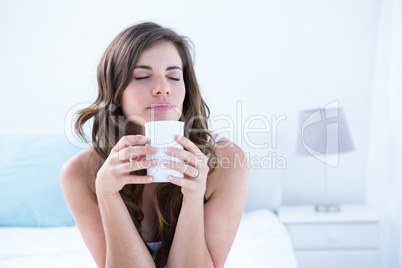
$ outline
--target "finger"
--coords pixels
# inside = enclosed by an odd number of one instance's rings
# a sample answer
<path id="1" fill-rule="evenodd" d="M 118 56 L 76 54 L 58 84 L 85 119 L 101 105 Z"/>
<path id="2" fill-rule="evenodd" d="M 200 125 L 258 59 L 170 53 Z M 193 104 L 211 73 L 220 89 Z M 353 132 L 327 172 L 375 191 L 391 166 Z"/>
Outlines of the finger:
<path id="1" fill-rule="evenodd" d="M 122 161 L 126 161 L 130 159 L 135 160 L 139 159 L 145 155 L 158 153 L 157 152 L 157 148 L 152 146 L 130 146 L 123 149 L 118 152 L 118 159 Z"/>
<path id="2" fill-rule="evenodd" d="M 183 188 L 194 188 L 195 184 L 194 186 L 195 181 L 190 179 L 183 178 L 172 176 L 168 176 L 168 180 L 172 183 L 176 185 L 181 186 Z"/>
<path id="3" fill-rule="evenodd" d="M 128 135 L 122 137 L 113 148 L 112 150 L 116 152 L 117 152 L 131 145 L 141 144 L 145 144 L 149 142 L 149 140 L 147 137 L 140 135 Z"/>
<path id="4" fill-rule="evenodd" d="M 196 160 L 199 160 L 194 154 L 188 151 L 186 151 L 182 149 L 172 147 L 168 147 L 165 149 L 165 153 L 171 156 L 181 159 L 187 163 L 191 164 L 191 165 L 195 166 L 197 165 Z"/>
<path id="5" fill-rule="evenodd" d="M 165 153 L 171 156 L 181 159 L 185 162 L 197 168 L 204 168 L 206 165 L 207 167 L 208 159 L 204 154 L 200 153 L 203 156 L 198 157 L 192 153 L 188 151 L 186 151 L 182 149 L 171 147 L 169 147 L 165 149 Z"/>
<path id="6" fill-rule="evenodd" d="M 121 178 L 121 179 L 124 184 L 124 185 L 129 184 L 145 184 L 152 183 L 154 179 L 152 176 L 148 176 L 132 175 L 123 175 Z"/>
<path id="7" fill-rule="evenodd" d="M 128 159 L 130 162 L 133 161 L 138 161 L 146 159 L 146 155 L 141 155 L 137 156 L 133 155 L 134 156 Z"/>
<path id="8" fill-rule="evenodd" d="M 163 163 L 164 166 L 170 169 L 176 170 L 192 178 L 194 178 L 198 173 L 198 169 L 192 166 L 182 163 L 174 161 L 165 160 Z"/>
<path id="9" fill-rule="evenodd" d="M 180 144 L 190 152 L 197 156 L 200 159 L 205 159 L 206 156 L 201 152 L 201 151 L 192 141 L 185 137 L 181 136 L 176 136 L 176 141 Z"/>
<path id="10" fill-rule="evenodd" d="M 158 161 L 155 159 L 144 159 L 146 160 L 127 162 L 123 164 L 122 165 L 121 170 L 123 173 L 127 173 L 133 171 L 141 170 L 154 167 L 158 165 Z"/>

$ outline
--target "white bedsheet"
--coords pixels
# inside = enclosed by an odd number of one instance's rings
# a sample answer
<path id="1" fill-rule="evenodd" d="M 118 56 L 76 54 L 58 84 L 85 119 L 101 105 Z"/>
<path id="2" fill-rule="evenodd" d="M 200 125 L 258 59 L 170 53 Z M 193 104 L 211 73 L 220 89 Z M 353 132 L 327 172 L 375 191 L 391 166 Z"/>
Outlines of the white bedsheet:
<path id="1" fill-rule="evenodd" d="M 24 267 L 39 268 L 90 268 L 96 266 L 81 237 L 77 227 L 37 228 L 0 227 L 0 267 L 5 268 L 19 268 Z M 241 268 L 245 267 L 256 268 L 261 267 L 290 268 L 296 268 L 296 264 L 289 237 L 285 227 L 281 224 L 273 213 L 267 210 L 259 210 L 244 214 L 233 246 L 228 258 L 231 268 Z"/>
<path id="2" fill-rule="evenodd" d="M 292 247 L 290 237 L 285 226 L 279 220 L 275 214 L 267 210 L 259 210 L 251 212 L 245 213 L 241 221 L 240 226 L 228 258 L 231 268 L 279 268 L 297 268 L 295 256 Z"/>

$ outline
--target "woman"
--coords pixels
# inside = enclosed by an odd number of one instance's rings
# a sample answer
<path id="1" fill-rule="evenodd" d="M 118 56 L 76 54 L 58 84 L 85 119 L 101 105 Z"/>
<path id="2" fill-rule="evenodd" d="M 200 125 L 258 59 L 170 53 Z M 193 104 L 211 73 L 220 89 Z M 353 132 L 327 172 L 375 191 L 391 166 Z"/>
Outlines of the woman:
<path id="1" fill-rule="evenodd" d="M 89 119 L 93 119 L 91 148 L 85 149 L 67 161 L 61 171 L 60 180 L 65 197 L 82 236 L 97 265 L 103 267 L 223 267 L 235 237 L 244 207 L 247 193 L 249 174 L 242 150 L 227 139 L 213 137 L 208 130 L 209 109 L 202 99 L 194 72 L 189 47 L 185 38 L 168 29 L 153 23 L 142 23 L 124 30 L 112 42 L 106 50 L 98 66 L 97 75 L 99 91 L 96 101 L 89 107 L 79 112 L 75 126 L 78 133 L 85 139 L 82 127 Z M 170 183 L 152 183 L 152 176 L 146 176 L 144 169 L 158 164 L 146 159 L 146 155 L 156 153 L 153 147 L 147 145 L 148 141 L 143 135 L 143 123 L 161 120 L 179 120 L 185 123 L 185 137 L 176 137 L 185 150 L 174 148 L 165 152 L 184 160 L 183 164 L 165 163 L 168 167 L 184 173 L 184 178 L 171 177 Z"/>

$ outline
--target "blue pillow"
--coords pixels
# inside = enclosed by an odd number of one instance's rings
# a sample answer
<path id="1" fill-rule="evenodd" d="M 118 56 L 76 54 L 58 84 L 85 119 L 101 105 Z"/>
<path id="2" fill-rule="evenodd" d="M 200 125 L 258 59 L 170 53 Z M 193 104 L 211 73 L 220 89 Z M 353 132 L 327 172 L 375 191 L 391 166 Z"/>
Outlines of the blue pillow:
<path id="1" fill-rule="evenodd" d="M 63 135 L 26 135 L 22 136 L 0 135 L 0 226 L 46 227 L 74 225 L 74 221 L 64 198 L 59 181 L 59 176 L 60 170 L 64 163 L 73 155 L 81 150 L 70 143 L 67 140 Z"/>

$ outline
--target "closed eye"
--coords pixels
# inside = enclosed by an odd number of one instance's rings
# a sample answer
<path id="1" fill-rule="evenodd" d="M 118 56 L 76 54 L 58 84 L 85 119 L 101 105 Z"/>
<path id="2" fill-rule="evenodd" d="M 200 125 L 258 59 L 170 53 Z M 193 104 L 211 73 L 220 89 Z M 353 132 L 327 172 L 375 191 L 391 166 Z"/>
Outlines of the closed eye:
<path id="1" fill-rule="evenodd" d="M 169 77 L 169 79 L 176 81 L 180 81 L 180 79 L 179 78 Z"/>
<path id="2" fill-rule="evenodd" d="M 140 80 L 150 78 L 150 76 L 146 76 L 142 77 L 136 77 L 135 80 Z"/>

